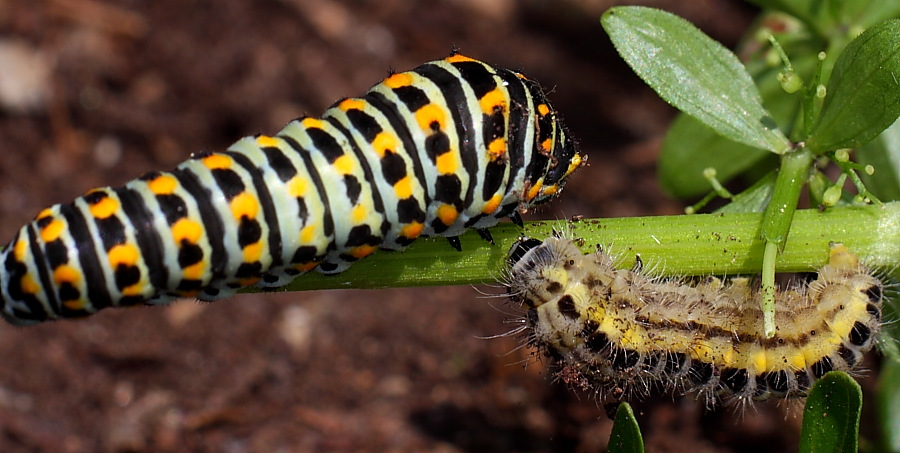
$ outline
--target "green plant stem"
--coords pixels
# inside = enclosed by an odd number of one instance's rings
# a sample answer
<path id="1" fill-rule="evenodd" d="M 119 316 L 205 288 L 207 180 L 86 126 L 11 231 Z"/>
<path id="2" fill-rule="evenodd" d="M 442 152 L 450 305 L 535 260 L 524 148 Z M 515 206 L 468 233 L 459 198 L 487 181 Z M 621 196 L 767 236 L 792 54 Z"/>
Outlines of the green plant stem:
<path id="1" fill-rule="evenodd" d="M 792 219 L 795 212 L 801 191 L 809 176 L 809 171 L 814 161 L 814 155 L 808 150 L 803 147 L 793 152 L 785 154 L 782 158 L 781 164 L 771 199 L 764 212 L 763 224 L 761 234 L 763 239 L 768 242 L 773 242 L 778 245 L 779 251 L 783 250 L 786 239 L 791 228 Z"/>
<path id="2" fill-rule="evenodd" d="M 808 137 L 812 129 L 818 111 L 817 102 L 820 102 L 816 95 L 821 80 L 825 53 L 821 52 L 819 56 L 816 68 L 812 80 L 808 83 L 801 102 L 802 108 L 802 116 L 803 120 L 801 125 L 802 129 L 799 136 L 803 138 Z"/>
<path id="3" fill-rule="evenodd" d="M 663 275 L 720 275 L 757 274 L 761 273 L 765 244 L 759 234 L 762 215 L 757 213 L 707 214 L 541 222 L 528 223 L 523 234 L 536 238 L 545 238 L 553 234 L 554 229 L 584 240 L 583 250 L 590 253 L 599 244 L 622 258 L 621 267 L 633 266 L 635 254 L 641 254 L 643 262 Z M 511 224 L 503 224 L 491 229 L 496 245 L 491 246 L 471 231 L 461 237 L 463 252 L 454 251 L 443 238 L 420 239 L 403 252 L 378 252 L 336 276 L 326 276 L 313 272 L 296 279 L 286 290 L 305 290 L 335 288 L 376 288 L 496 283 L 506 265 L 507 251 L 523 231 Z M 783 253 L 777 257 L 776 272 L 812 271 L 827 262 L 829 242 L 842 242 L 872 266 L 897 270 L 900 260 L 900 201 L 885 204 L 856 207 L 836 207 L 823 212 L 816 210 L 797 210 Z"/>
<path id="4" fill-rule="evenodd" d="M 766 338 L 773 338 L 776 332 L 775 317 L 775 297 L 776 293 L 775 280 L 775 265 L 777 258 L 777 253 L 778 245 L 774 241 L 765 243 L 761 280 L 761 305 L 763 316 L 763 327 Z"/>
<path id="5" fill-rule="evenodd" d="M 802 147 L 783 156 L 771 198 L 765 210 L 762 225 L 761 237 L 766 243 L 766 251 L 762 267 L 763 279 L 761 283 L 761 305 L 764 317 L 764 329 L 766 337 L 770 338 L 774 336 L 776 327 L 774 323 L 775 292 L 774 279 L 777 252 L 783 251 L 787 238 L 792 226 L 792 220 L 797 207 L 798 200 L 805 183 L 809 178 L 809 172 L 816 157 L 807 149 Z"/>

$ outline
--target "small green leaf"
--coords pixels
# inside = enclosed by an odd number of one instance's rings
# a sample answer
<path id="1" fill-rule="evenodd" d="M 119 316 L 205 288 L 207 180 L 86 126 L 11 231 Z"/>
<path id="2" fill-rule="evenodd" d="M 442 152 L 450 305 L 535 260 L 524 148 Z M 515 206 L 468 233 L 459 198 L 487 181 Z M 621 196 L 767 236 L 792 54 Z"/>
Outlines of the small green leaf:
<path id="1" fill-rule="evenodd" d="M 877 406 L 884 450 L 893 452 L 900 451 L 900 362 L 887 357 L 882 363 L 877 391 Z"/>
<path id="2" fill-rule="evenodd" d="M 843 183 L 846 179 L 846 174 L 839 176 L 837 181 L 833 181 L 820 171 L 815 168 L 807 183 L 810 206 L 817 206 L 821 208 L 839 206 L 852 206 L 859 203 L 853 200 L 857 195 L 853 192 L 842 190 Z M 826 196 L 830 192 L 837 192 L 837 199 L 826 200 Z M 829 196 L 834 197 L 834 195 Z"/>
<path id="3" fill-rule="evenodd" d="M 610 453 L 644 453 L 644 447 L 640 429 L 630 406 L 627 402 L 621 402 L 617 409 L 613 426 L 608 443 L 607 450 Z"/>
<path id="4" fill-rule="evenodd" d="M 760 179 L 752 186 L 743 192 L 735 196 L 730 203 L 715 211 L 716 214 L 726 213 L 763 212 L 771 197 L 776 181 L 776 172 L 772 171 L 766 176 Z"/>
<path id="5" fill-rule="evenodd" d="M 759 93 L 744 67 L 734 54 L 683 19 L 666 12 L 646 7 L 614 7 L 605 12 L 601 21 L 616 48 L 633 70 L 665 100 L 682 111 L 695 117 L 729 139 L 757 148 L 765 149 L 780 154 L 790 149 L 790 142 L 776 127 L 770 115 L 762 106 Z"/>
<path id="6" fill-rule="evenodd" d="M 861 175 L 867 189 L 883 201 L 900 200 L 900 120 L 898 120 L 874 140 L 861 147 L 858 153 L 857 161 L 863 165 L 872 165 L 875 170 L 874 174 L 870 175 L 864 173 Z"/>
<path id="7" fill-rule="evenodd" d="M 776 166 L 777 162 L 770 153 L 738 143 L 723 137 L 701 122 L 686 114 L 680 114 L 670 126 L 663 143 L 659 160 L 659 179 L 664 190 L 678 198 L 689 198 L 704 194 L 710 190 L 710 185 L 703 176 L 703 170 L 708 167 L 715 168 L 720 181 L 724 184 L 737 175 L 749 173 L 756 170 L 760 176 Z M 778 68 L 773 68 L 756 61 L 748 69 L 756 82 L 765 106 L 777 123 L 788 130 L 797 117 L 800 97 L 786 95 L 778 82 L 776 75 Z M 794 66 L 798 73 L 807 74 L 812 72 L 818 60 L 814 54 L 805 54 L 794 59 Z M 762 162 L 768 156 L 770 161 Z M 753 176 L 748 175 L 748 180 L 752 180 Z"/>
<path id="8" fill-rule="evenodd" d="M 858 436 L 860 415 L 862 404 L 862 391 L 856 381 L 843 372 L 830 372 L 816 382 L 808 397 L 804 412 L 800 445 L 798 451 L 802 453 L 814 453 L 837 452 L 856 453 L 858 449 Z"/>
<path id="9" fill-rule="evenodd" d="M 659 158 L 658 171 L 661 185 L 666 192 L 677 198 L 687 198 L 696 196 L 711 190 L 710 184 L 703 176 L 703 169 L 708 167 L 715 168 L 720 181 L 728 181 L 736 175 L 742 173 L 772 154 L 765 151 L 726 139 L 693 117 L 681 113 L 668 129 Z"/>
<path id="10" fill-rule="evenodd" d="M 838 58 L 827 86 L 827 94 L 819 117 L 807 142 L 807 146 L 816 153 L 845 148 L 855 148 L 872 140 L 900 116 L 900 21 L 896 19 L 879 23 L 867 30 L 848 45 Z"/>

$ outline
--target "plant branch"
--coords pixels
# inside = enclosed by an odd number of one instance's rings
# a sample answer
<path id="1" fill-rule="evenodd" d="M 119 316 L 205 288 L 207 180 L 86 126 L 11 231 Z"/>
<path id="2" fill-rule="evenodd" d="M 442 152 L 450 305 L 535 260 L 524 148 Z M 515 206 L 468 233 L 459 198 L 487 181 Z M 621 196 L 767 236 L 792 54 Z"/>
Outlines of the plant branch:
<path id="1" fill-rule="evenodd" d="M 590 253 L 598 244 L 622 257 L 621 267 L 632 267 L 636 253 L 661 273 L 673 275 L 717 275 L 760 274 L 765 243 L 760 237 L 761 213 L 709 214 L 538 222 L 528 223 L 524 235 L 545 239 L 555 230 L 585 240 L 583 250 Z M 291 291 L 342 288 L 376 288 L 475 284 L 496 282 L 506 265 L 506 255 L 513 242 L 524 233 L 512 224 L 504 224 L 491 229 L 496 245 L 487 244 L 473 232 L 462 236 L 463 252 L 454 251 L 443 238 L 420 239 L 403 252 L 379 252 L 335 276 L 325 276 L 314 272 L 297 279 L 285 289 Z M 776 264 L 776 272 L 797 272 L 814 270 L 827 262 L 829 242 L 843 242 L 871 266 L 895 270 L 900 268 L 900 201 L 857 207 L 836 207 L 823 212 L 816 210 L 798 210 L 794 216 L 791 232 Z"/>

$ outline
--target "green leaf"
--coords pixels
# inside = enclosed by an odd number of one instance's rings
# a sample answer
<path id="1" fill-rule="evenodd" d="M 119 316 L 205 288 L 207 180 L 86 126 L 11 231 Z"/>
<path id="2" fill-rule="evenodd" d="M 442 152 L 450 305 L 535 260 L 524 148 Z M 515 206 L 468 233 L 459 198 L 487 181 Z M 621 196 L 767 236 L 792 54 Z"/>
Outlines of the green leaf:
<path id="1" fill-rule="evenodd" d="M 879 137 L 860 148 L 857 159 L 858 163 L 865 165 L 872 165 L 876 171 L 873 175 L 863 174 L 861 175 L 867 189 L 883 201 L 900 200 L 900 119 L 884 131 Z"/>
<path id="2" fill-rule="evenodd" d="M 814 453 L 837 452 L 856 453 L 858 449 L 858 436 L 860 415 L 862 404 L 862 392 L 860 386 L 844 372 L 830 372 L 816 382 L 808 397 L 804 412 L 800 445 L 798 451 L 802 453 Z"/>
<path id="3" fill-rule="evenodd" d="M 695 117 L 729 139 L 757 148 L 765 149 L 780 154 L 790 149 L 790 142 L 777 128 L 768 112 L 762 106 L 759 93 L 747 72 L 735 55 L 685 20 L 666 12 L 646 7 L 614 7 L 605 12 L 601 21 L 617 50 L 635 72 L 665 100 L 682 111 Z"/>
<path id="4" fill-rule="evenodd" d="M 735 176 L 756 169 L 762 174 L 776 166 L 776 161 L 762 162 L 770 153 L 727 139 L 689 115 L 680 114 L 670 126 L 663 143 L 659 160 L 659 178 L 663 189 L 673 196 L 679 198 L 688 198 L 698 196 L 710 191 L 710 184 L 703 176 L 703 170 L 708 167 L 715 168 L 720 182 L 727 183 Z M 776 78 L 778 70 L 756 62 L 751 73 L 756 81 L 764 103 L 777 124 L 787 127 L 793 123 L 798 111 L 800 97 L 786 94 Z M 794 68 L 805 76 L 815 68 L 817 56 L 808 54 L 795 59 Z"/>
<path id="5" fill-rule="evenodd" d="M 824 206 L 825 192 L 835 183 L 818 169 L 815 169 L 807 182 L 807 191 L 810 198 L 810 206 Z"/>
<path id="6" fill-rule="evenodd" d="M 668 129 L 659 158 L 658 171 L 661 185 L 666 192 L 677 198 L 695 197 L 711 190 L 710 183 L 703 176 L 703 170 L 708 167 L 715 168 L 720 181 L 724 182 L 758 164 L 772 154 L 749 146 L 726 139 L 707 126 L 690 116 L 681 113 Z"/>
<path id="7" fill-rule="evenodd" d="M 734 197 L 730 203 L 715 211 L 716 214 L 727 213 L 763 212 L 771 197 L 776 181 L 777 173 L 773 171 L 766 176 L 760 179 L 752 186 Z"/>
<path id="8" fill-rule="evenodd" d="M 900 116 L 900 20 L 895 19 L 877 24 L 867 30 L 848 45 L 838 58 L 827 86 L 827 94 L 819 117 L 807 142 L 807 146 L 817 153 L 843 148 L 855 148 L 872 140 Z"/>
<path id="9" fill-rule="evenodd" d="M 644 447 L 639 426 L 635 418 L 632 410 L 630 406 L 627 402 L 621 402 L 617 409 L 613 426 L 608 443 L 607 450 L 610 453 L 644 453 Z"/>
<path id="10" fill-rule="evenodd" d="M 881 430 L 884 451 L 900 452 L 900 362 L 887 357 L 882 363 L 877 391 L 877 407 L 879 415 L 878 419 Z"/>
<path id="11" fill-rule="evenodd" d="M 659 162 L 659 176 L 662 187 L 673 196 L 680 198 L 688 198 L 697 196 L 710 191 L 710 184 L 703 176 L 703 170 L 708 167 L 716 168 L 718 180 L 724 184 L 735 176 L 756 169 L 761 174 L 776 167 L 776 161 L 762 162 L 770 153 L 738 143 L 723 137 L 691 116 L 681 113 L 671 125 L 662 145 Z M 776 76 L 781 67 L 773 68 L 759 59 L 748 63 L 748 70 L 756 82 L 764 105 L 778 124 L 788 131 L 797 117 L 800 97 L 786 94 Z M 810 78 L 818 60 L 815 54 L 807 52 L 794 60 L 794 69 L 805 78 Z"/>

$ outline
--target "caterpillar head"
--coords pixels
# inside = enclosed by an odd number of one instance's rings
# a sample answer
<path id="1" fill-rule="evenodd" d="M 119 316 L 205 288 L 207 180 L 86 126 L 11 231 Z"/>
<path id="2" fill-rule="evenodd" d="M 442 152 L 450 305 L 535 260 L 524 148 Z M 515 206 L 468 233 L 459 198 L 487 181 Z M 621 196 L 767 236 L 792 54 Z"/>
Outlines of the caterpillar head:
<path id="1" fill-rule="evenodd" d="M 548 139 L 536 145 L 540 148 L 538 154 L 547 157 L 543 159 L 539 159 L 537 163 L 545 165 L 542 172 L 536 174 L 537 179 L 528 179 L 526 189 L 526 200 L 528 207 L 548 202 L 562 190 L 569 175 L 587 162 L 587 158 L 579 152 L 576 141 L 570 136 L 558 117 L 554 116 L 554 138 L 551 143 Z"/>
<path id="2" fill-rule="evenodd" d="M 570 241 L 565 241 L 558 238 L 549 238 L 543 242 L 535 239 L 527 238 L 521 238 L 512 247 L 509 253 L 508 260 L 510 264 L 508 284 L 508 293 L 514 298 L 519 295 L 530 295 L 530 298 L 520 298 L 519 301 L 531 307 L 537 307 L 558 297 L 560 292 L 567 287 L 570 281 L 566 269 L 560 267 L 559 263 L 565 263 L 582 256 L 580 250 Z"/>

